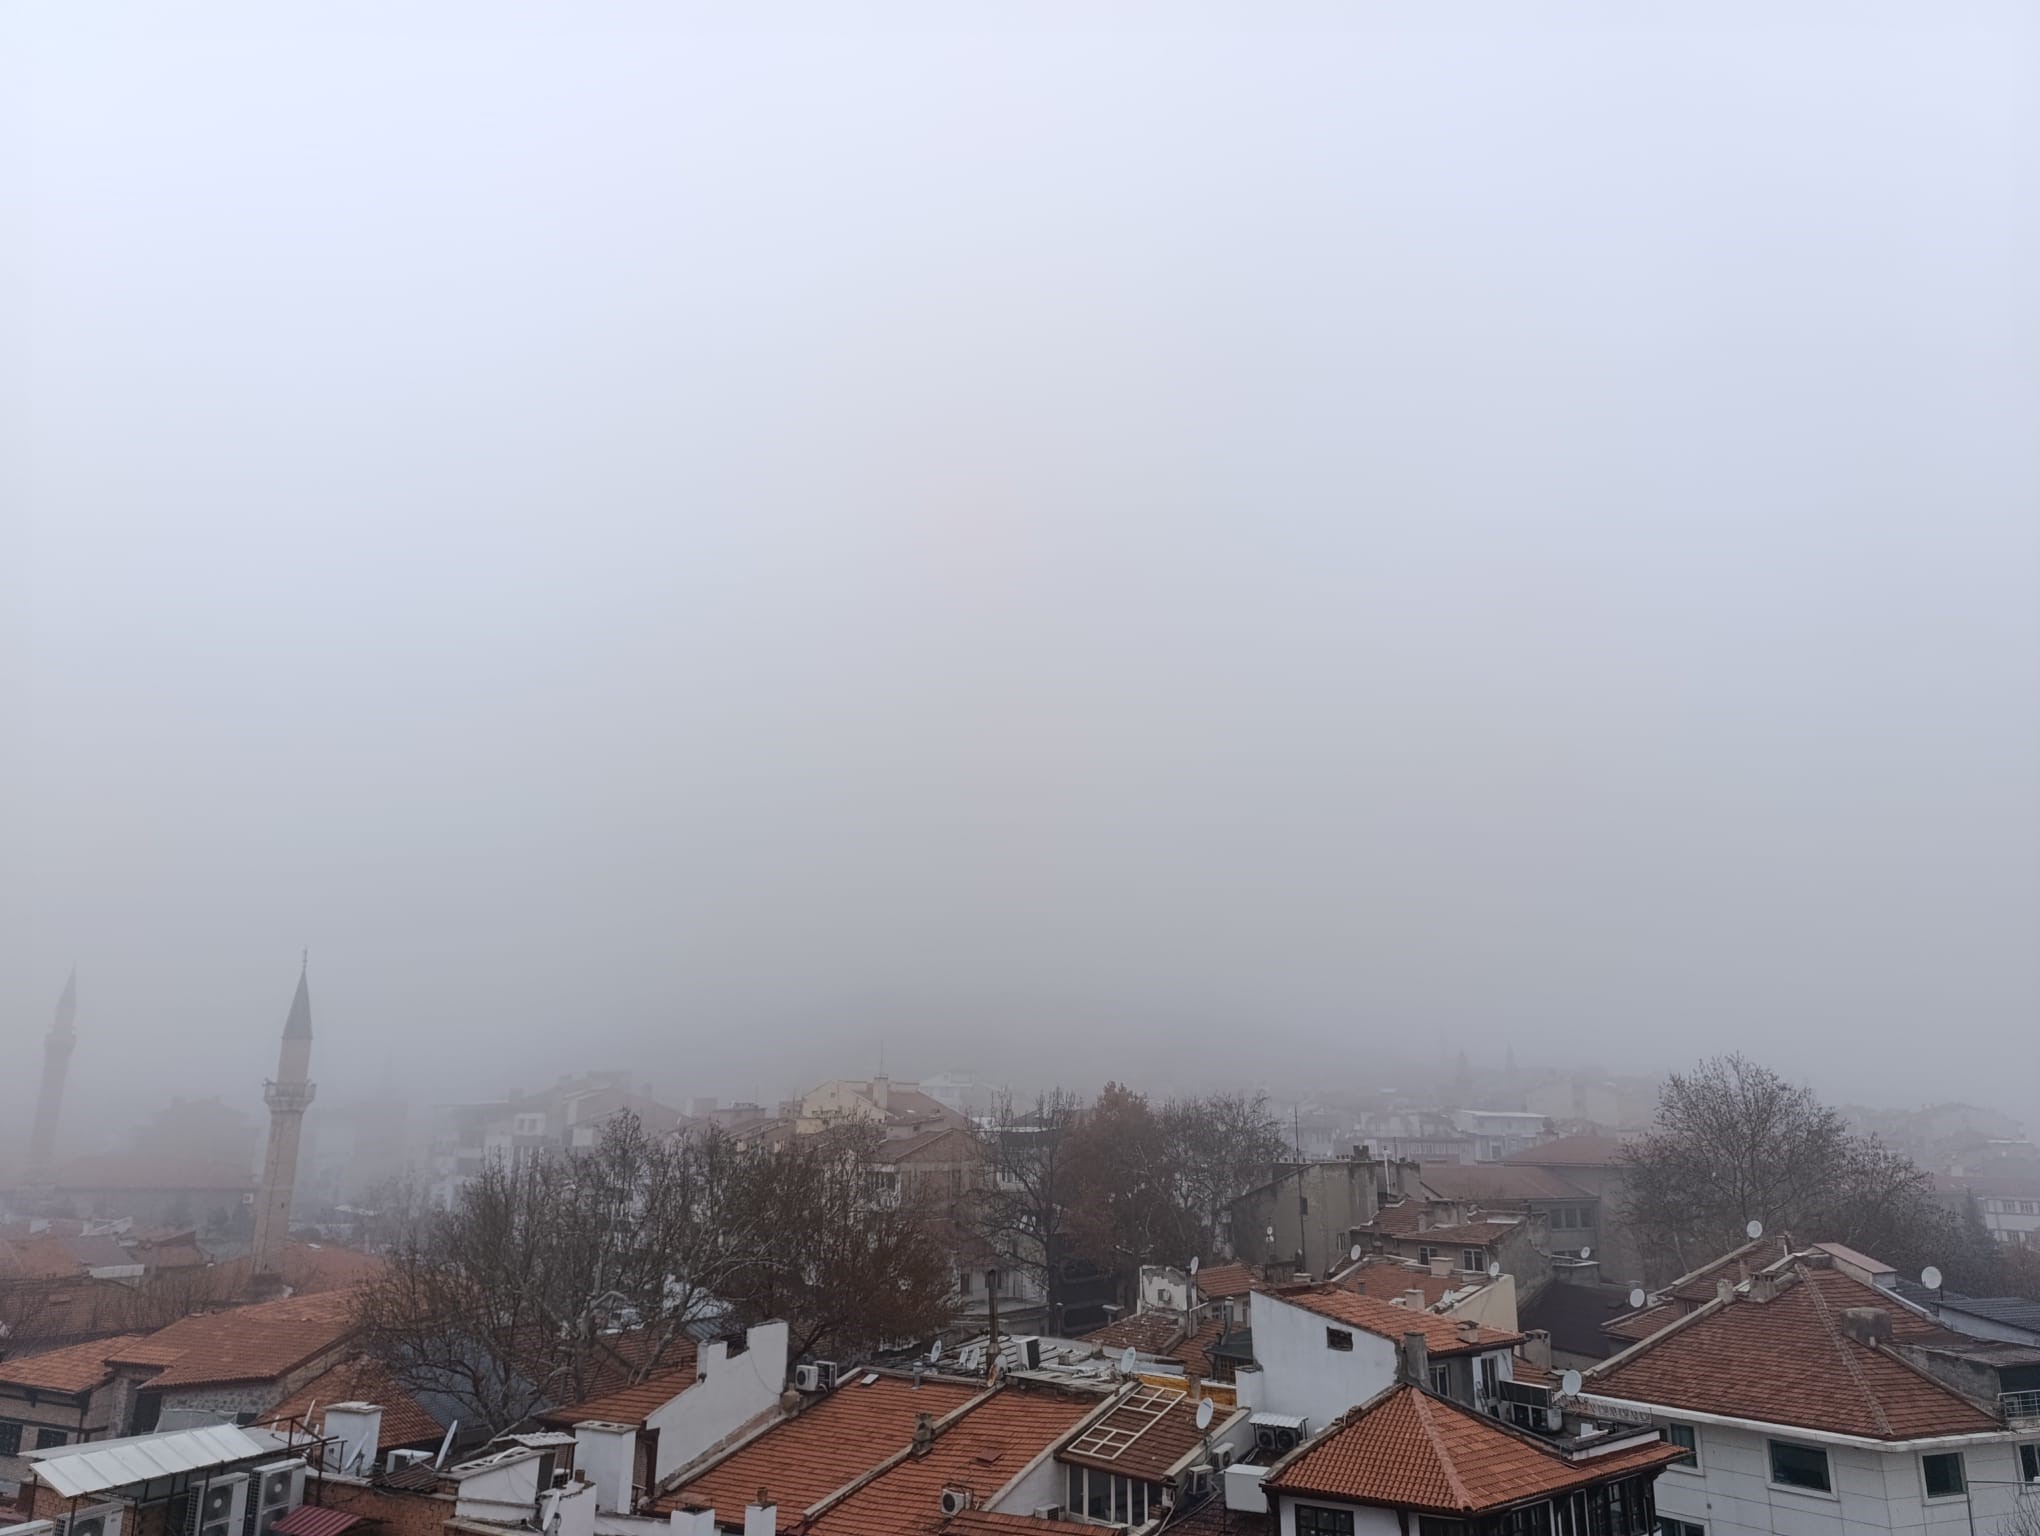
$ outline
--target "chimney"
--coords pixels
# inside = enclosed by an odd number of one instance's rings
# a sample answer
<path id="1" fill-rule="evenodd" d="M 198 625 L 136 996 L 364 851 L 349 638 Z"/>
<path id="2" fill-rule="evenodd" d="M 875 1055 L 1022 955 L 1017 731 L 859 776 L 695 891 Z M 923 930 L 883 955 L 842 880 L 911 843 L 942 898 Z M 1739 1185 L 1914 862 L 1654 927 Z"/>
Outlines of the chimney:
<path id="1" fill-rule="evenodd" d="M 1453 1274 L 1453 1265 L 1450 1257 L 1433 1257 L 1429 1262 L 1429 1272 L 1433 1277 L 1448 1278 Z"/>
<path id="2" fill-rule="evenodd" d="M 1426 1310 L 1427 1305 L 1424 1293 L 1421 1288 L 1413 1288 L 1404 1293 L 1402 1300 L 1404 1305 L 1409 1308 L 1420 1312 Z"/>
<path id="3" fill-rule="evenodd" d="M 1421 1386 L 1428 1386 L 1429 1376 L 1428 1348 L 1425 1334 L 1419 1330 L 1410 1330 L 1403 1335 L 1402 1364 L 1406 1381 Z"/>
<path id="4" fill-rule="evenodd" d="M 1779 1290 L 1779 1277 L 1767 1269 L 1752 1277 L 1749 1284 L 1748 1295 L 1750 1300 L 1760 1303 L 1767 1303 L 1775 1299 Z"/>
<path id="5" fill-rule="evenodd" d="M 917 1413 L 915 1426 L 910 1446 L 911 1452 L 915 1457 L 925 1457 L 933 1447 L 935 1439 L 932 1417 L 928 1412 Z"/>
<path id="6" fill-rule="evenodd" d="M 756 1502 L 746 1506 L 744 1513 L 743 1536 L 776 1536 L 776 1506 L 769 1501 L 766 1489 L 760 1488 Z"/>
<path id="7" fill-rule="evenodd" d="M 1459 1336 L 1462 1340 L 1473 1341 L 1479 1336 L 1479 1324 L 1476 1319 L 1468 1318 L 1458 1319 L 1456 1324 Z"/>
<path id="8" fill-rule="evenodd" d="M 717 1536 L 713 1510 L 684 1511 L 676 1508 L 669 1516 L 670 1536 Z"/>
<path id="9" fill-rule="evenodd" d="M 1843 1309 L 1840 1314 L 1841 1327 L 1846 1336 L 1865 1345 L 1888 1344 L 1892 1338 L 1892 1321 L 1889 1311 L 1881 1307 L 1853 1307 Z"/>
<path id="10" fill-rule="evenodd" d="M 379 1436 L 382 1407 L 362 1400 L 329 1404 L 324 1411 L 324 1434 L 336 1441 L 337 1471 L 342 1475 L 367 1478 L 373 1470 L 379 1450 Z"/>
<path id="11" fill-rule="evenodd" d="M 587 1473 L 595 1486 L 597 1510 L 630 1516 L 633 1512 L 633 1490 L 637 1444 L 637 1431 L 634 1425 L 597 1421 L 586 1421 L 575 1424 L 576 1466 Z"/>
<path id="12" fill-rule="evenodd" d="M 1732 1299 L 1735 1291 L 1735 1284 L 1725 1276 L 1716 1278 L 1716 1300 L 1725 1303 Z"/>
<path id="13" fill-rule="evenodd" d="M 1527 1331 L 1520 1353 L 1523 1359 L 1542 1370 L 1548 1371 L 1551 1367 L 1551 1336 L 1548 1330 L 1535 1329 Z"/>

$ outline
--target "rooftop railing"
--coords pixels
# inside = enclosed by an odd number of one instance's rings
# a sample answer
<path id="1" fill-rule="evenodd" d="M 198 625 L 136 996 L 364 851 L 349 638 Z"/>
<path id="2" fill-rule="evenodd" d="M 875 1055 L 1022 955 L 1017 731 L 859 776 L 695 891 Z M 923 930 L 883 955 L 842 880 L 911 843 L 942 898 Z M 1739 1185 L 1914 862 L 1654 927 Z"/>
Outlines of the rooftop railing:
<path id="1" fill-rule="evenodd" d="M 2040 1424 L 2040 1390 L 2000 1393 L 1999 1402 L 2002 1415 L 2008 1425 L 2023 1427 Z"/>

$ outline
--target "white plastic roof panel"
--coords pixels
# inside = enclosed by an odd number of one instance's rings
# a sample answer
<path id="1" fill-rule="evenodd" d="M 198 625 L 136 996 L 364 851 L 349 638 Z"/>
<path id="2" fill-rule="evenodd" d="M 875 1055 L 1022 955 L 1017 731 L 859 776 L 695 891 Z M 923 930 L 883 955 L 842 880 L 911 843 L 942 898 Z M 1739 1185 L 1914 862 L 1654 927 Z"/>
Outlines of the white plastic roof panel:
<path id="1" fill-rule="evenodd" d="M 271 1455 L 289 1447 L 289 1439 L 273 1432 L 230 1425 L 215 1425 L 183 1430 L 84 1443 L 22 1453 L 33 1463 L 37 1479 L 67 1498 L 95 1494 L 151 1480 Z"/>

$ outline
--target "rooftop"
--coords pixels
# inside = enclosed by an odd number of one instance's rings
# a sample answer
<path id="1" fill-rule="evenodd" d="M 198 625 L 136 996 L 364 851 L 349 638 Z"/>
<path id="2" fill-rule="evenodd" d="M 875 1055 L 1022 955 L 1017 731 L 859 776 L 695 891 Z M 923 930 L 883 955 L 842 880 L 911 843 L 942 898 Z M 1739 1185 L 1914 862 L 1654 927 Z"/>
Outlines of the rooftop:
<path id="1" fill-rule="evenodd" d="M 1092 1422 L 1077 1439 L 1057 1454 L 1060 1461 L 1105 1469 L 1137 1480 L 1156 1482 L 1164 1481 L 1174 1467 L 1199 1447 L 1204 1437 L 1194 1421 L 1199 1403 L 1186 1392 L 1146 1384 L 1099 1419 Z M 1226 1420 L 1215 1417 L 1211 1431 L 1217 1434 Z"/>
<path id="2" fill-rule="evenodd" d="M 1370 1295 L 1361 1295 L 1329 1284 L 1320 1285 L 1280 1288 L 1268 1293 L 1279 1300 L 1398 1343 L 1410 1332 L 1422 1332 L 1430 1356 L 1435 1357 L 1506 1349 L 1522 1341 L 1523 1334 L 1478 1327 L 1463 1331 L 1459 1320 L 1433 1313 L 1415 1311 Z"/>
<path id="3" fill-rule="evenodd" d="M 713 1509 L 720 1523 L 742 1525 L 743 1511 L 763 1488 L 779 1508 L 780 1528 L 791 1529 L 805 1510 L 874 1468 L 911 1443 L 918 1414 L 927 1413 L 938 1421 L 983 1393 L 979 1384 L 929 1376 L 917 1385 L 909 1378 L 882 1372 L 850 1376 L 845 1383 L 659 1497 L 655 1510 L 663 1516 L 675 1509 Z"/>
<path id="4" fill-rule="evenodd" d="M 1481 1164 L 1440 1164 L 1423 1166 L 1420 1177 L 1423 1187 L 1443 1199 L 1491 1202 L 1506 1202 L 1593 1199 L 1592 1194 L 1544 1167 L 1504 1163 Z"/>
<path id="5" fill-rule="evenodd" d="M 1390 1258 L 1374 1257 L 1337 1276 L 1337 1284 L 1356 1293 L 1392 1301 L 1399 1300 L 1412 1290 L 1421 1290 L 1426 1308 L 1439 1304 L 1447 1294 L 1468 1287 L 1471 1277 L 1456 1275 L 1437 1276 L 1427 1266 L 1402 1262 Z"/>
<path id="6" fill-rule="evenodd" d="M 1200 1295 L 1206 1299 L 1221 1300 L 1247 1294 L 1257 1285 L 1254 1276 L 1244 1263 L 1231 1262 L 1201 1268 L 1194 1281 Z"/>
<path id="7" fill-rule="evenodd" d="M 396 1379 L 384 1364 L 365 1356 L 356 1356 L 315 1377 L 273 1410 L 264 1421 L 281 1427 L 293 1419 L 320 1434 L 324 1417 L 315 1410 L 336 1402 L 369 1402 L 383 1409 L 378 1437 L 381 1447 L 411 1447 L 441 1440 L 445 1427 Z"/>
<path id="8" fill-rule="evenodd" d="M 1486 1513 L 1669 1464 L 1685 1453 L 1654 1438 L 1634 1446 L 1576 1462 L 1469 1409 L 1406 1383 L 1385 1391 L 1276 1468 L 1264 1482 L 1268 1489 L 1458 1517 Z"/>
<path id="9" fill-rule="evenodd" d="M 286 1437 L 267 1430 L 227 1425 L 215 1425 L 185 1430 L 78 1443 L 63 1447 L 26 1452 L 37 1480 L 67 1498 L 78 1498 L 185 1472 L 279 1455 L 290 1446 Z"/>
<path id="10" fill-rule="evenodd" d="M 0 1362 L 0 1386 L 13 1386 L 37 1391 L 75 1394 L 86 1393 L 110 1380 L 114 1371 L 107 1358 L 140 1341 L 142 1334 L 131 1334 L 95 1340 Z"/>
<path id="11" fill-rule="evenodd" d="M 1993 1431 L 2001 1427 L 1993 1417 L 1887 1350 L 1851 1337 L 1843 1330 L 1843 1311 L 1870 1307 L 1884 1312 L 1896 1341 L 1941 1339 L 1945 1331 L 1893 1302 L 1887 1294 L 1828 1267 L 1825 1255 L 1801 1255 L 1764 1272 L 1778 1288 L 1768 1301 L 1744 1291 L 1704 1305 L 1683 1320 L 1593 1369 L 1586 1380 L 1587 1395 L 1874 1440 L 1895 1441 Z"/>
<path id="12" fill-rule="evenodd" d="M 1000 1388 L 943 1426 L 926 1455 L 907 1455 L 816 1517 L 809 1528 L 819 1536 L 911 1536 L 937 1530 L 941 1524 L 940 1495 L 945 1488 L 964 1488 L 984 1502 L 1104 1404 L 1101 1397 L 1013 1383 Z"/>
<path id="13" fill-rule="evenodd" d="M 1142 1354 L 1159 1357 L 1173 1357 L 1172 1352 L 1185 1337 L 1184 1319 L 1176 1314 L 1151 1311 L 1132 1313 L 1119 1317 L 1102 1328 L 1082 1336 L 1084 1342 L 1114 1353 L 1130 1346 Z"/>
<path id="14" fill-rule="evenodd" d="M 338 1346 L 354 1331 L 351 1293 L 341 1291 L 287 1299 L 183 1318 L 121 1350 L 112 1363 L 165 1367 L 147 1383 L 150 1390 L 276 1378 Z"/>
<path id="15" fill-rule="evenodd" d="M 1590 1134 L 1574 1134 L 1549 1140 L 1503 1158 L 1504 1164 L 1544 1167 L 1605 1167 L 1618 1164 L 1628 1143 L 1625 1138 Z"/>
<path id="16" fill-rule="evenodd" d="M 697 1373 L 694 1345 L 690 1339 L 682 1346 L 685 1358 L 637 1381 L 593 1396 L 583 1402 L 552 1408 L 540 1416 L 542 1422 L 554 1427 L 569 1428 L 578 1423 L 594 1421 L 641 1426 L 650 1415 L 695 1384 Z"/>

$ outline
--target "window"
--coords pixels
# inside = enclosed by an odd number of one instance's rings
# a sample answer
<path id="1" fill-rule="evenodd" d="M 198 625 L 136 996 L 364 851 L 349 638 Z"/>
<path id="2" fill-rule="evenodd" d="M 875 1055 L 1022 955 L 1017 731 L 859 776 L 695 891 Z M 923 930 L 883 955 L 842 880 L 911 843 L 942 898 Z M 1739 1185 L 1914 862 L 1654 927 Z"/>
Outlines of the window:
<path id="1" fill-rule="evenodd" d="M 1827 1493 L 1832 1491 L 1827 1454 L 1820 1448 L 1775 1440 L 1769 1442 L 1771 1483 L 1779 1486 Z"/>
<path id="2" fill-rule="evenodd" d="M 1299 1503 L 1295 1508 L 1295 1536 L 1354 1536 L 1353 1511 Z"/>
<path id="3" fill-rule="evenodd" d="M 1299 1195 L 1298 1207 L 1299 1209 L 1299 1216 L 1306 1216 L 1309 1210 L 1307 1196 Z"/>
<path id="4" fill-rule="evenodd" d="M 1660 1517 L 1658 1524 L 1659 1536 L 1705 1536 L 1705 1530 L 1701 1525 L 1667 1517 Z"/>
<path id="5" fill-rule="evenodd" d="M 20 1424 L 9 1421 L 0 1420 L 0 1455 L 15 1455 L 20 1451 L 22 1427 Z"/>
<path id="6" fill-rule="evenodd" d="M 1552 1505 L 1544 1502 L 1507 1512 L 1495 1519 L 1487 1528 L 1497 1536 L 1552 1536 Z"/>
<path id="7" fill-rule="evenodd" d="M 2021 1474 L 2024 1481 L 2031 1482 L 2040 1482 L 2040 1443 L 2030 1443 L 2019 1446 Z"/>
<path id="8" fill-rule="evenodd" d="M 1326 1332 L 1326 1348 L 1349 1353 L 1353 1348 L 1353 1335 L 1349 1330 L 1327 1327 Z"/>
<path id="9" fill-rule="evenodd" d="M 1432 1366 L 1429 1371 L 1429 1378 L 1431 1391 L 1440 1396 L 1449 1396 L 1449 1368 L 1445 1365 L 1441 1364 Z"/>
<path id="10" fill-rule="evenodd" d="M 64 1446 L 68 1443 L 68 1432 L 62 1429 L 52 1428 L 39 1428 L 36 1433 L 35 1449 L 46 1449 Z"/>
<path id="11" fill-rule="evenodd" d="M 1428 1266 L 1436 1250 L 1428 1246 L 1420 1246 L 1418 1250 L 1418 1263 Z"/>
<path id="12" fill-rule="evenodd" d="M 1491 1354 L 1480 1357 L 1479 1372 L 1482 1394 L 1485 1401 L 1492 1403 L 1499 1397 L 1499 1374 L 1497 1358 Z"/>
<path id="13" fill-rule="evenodd" d="M 1665 1437 L 1668 1443 L 1683 1449 L 1688 1453 L 1686 1460 L 1673 1464 L 1675 1469 L 1691 1472 L 1700 1470 L 1699 1442 L 1696 1425 L 1673 1423 L 1665 1426 Z"/>
<path id="14" fill-rule="evenodd" d="M 1485 1251 L 1479 1248 L 1464 1248 L 1461 1255 L 1461 1269 L 1470 1272 L 1484 1272 L 1486 1268 Z"/>
<path id="15" fill-rule="evenodd" d="M 1923 1455 L 1922 1465 L 1927 1497 L 1931 1499 L 1961 1497 L 1966 1491 L 1963 1460 L 1960 1452 Z"/>
<path id="16" fill-rule="evenodd" d="M 1470 1527 L 1467 1522 L 1453 1519 L 1425 1516 L 1419 1518 L 1419 1536 L 1470 1536 Z"/>

